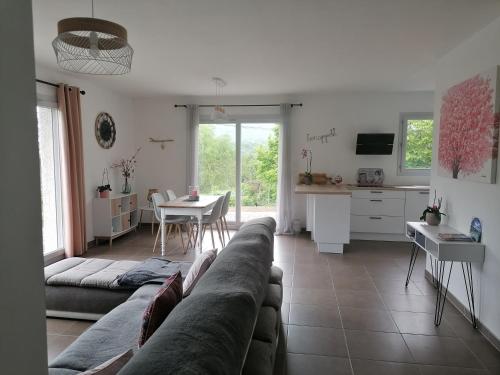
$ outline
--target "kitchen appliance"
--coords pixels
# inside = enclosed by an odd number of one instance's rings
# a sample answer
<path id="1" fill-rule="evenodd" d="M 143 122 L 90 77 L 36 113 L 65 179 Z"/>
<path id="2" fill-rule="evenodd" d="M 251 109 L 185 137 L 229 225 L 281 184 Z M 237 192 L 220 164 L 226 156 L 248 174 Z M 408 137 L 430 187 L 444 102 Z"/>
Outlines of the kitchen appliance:
<path id="1" fill-rule="evenodd" d="M 369 186 L 378 187 L 383 186 L 384 180 L 384 173 L 382 168 L 359 168 L 357 172 L 357 182 L 358 186 Z"/>
<path id="2" fill-rule="evenodd" d="M 395 133 L 358 133 L 357 137 L 356 146 L 356 155 L 391 155 L 393 148 Z"/>

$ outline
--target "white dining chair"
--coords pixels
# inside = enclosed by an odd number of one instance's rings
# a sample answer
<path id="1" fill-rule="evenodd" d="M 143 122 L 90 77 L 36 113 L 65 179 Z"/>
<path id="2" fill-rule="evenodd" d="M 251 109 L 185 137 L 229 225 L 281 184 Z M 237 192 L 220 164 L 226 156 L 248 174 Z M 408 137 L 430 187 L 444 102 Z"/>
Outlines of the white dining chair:
<path id="1" fill-rule="evenodd" d="M 181 243 L 185 253 L 187 252 L 187 248 L 184 242 L 184 238 L 182 234 L 182 225 L 186 226 L 186 231 L 188 235 L 188 248 L 191 241 L 191 235 L 190 233 L 191 229 L 189 225 L 190 218 L 185 216 L 175 216 L 169 215 L 165 217 L 164 223 L 167 228 L 168 226 L 168 231 L 166 235 L 165 246 L 168 241 L 169 236 L 173 226 L 174 228 L 174 233 L 176 229 L 181 238 Z M 151 195 L 154 209 L 154 213 L 157 221 L 161 223 L 161 211 L 159 205 L 167 201 L 161 193 L 155 193 Z M 157 233 L 153 249 L 153 253 L 154 253 L 158 240 L 160 233 L 161 227 L 160 223 Z"/>
<path id="2" fill-rule="evenodd" d="M 166 192 L 166 197 L 168 197 L 168 200 L 175 200 L 177 198 L 175 192 L 173 190 L 167 189 Z"/>
<path id="3" fill-rule="evenodd" d="M 231 193 L 231 191 L 229 191 L 225 194 L 224 199 L 224 201 L 221 210 L 221 212 L 219 220 L 221 225 L 222 236 L 224 241 L 223 245 L 225 246 L 226 244 L 224 230 L 224 226 L 225 228 L 227 233 L 228 241 L 230 238 L 229 229 L 228 229 L 226 217 L 229 208 Z"/>
<path id="4" fill-rule="evenodd" d="M 220 196 L 213 207 L 210 213 L 203 216 L 201 224 L 201 238 L 203 242 L 204 235 L 207 228 L 210 228 L 212 243 L 214 249 L 215 247 L 215 241 L 213 231 L 213 225 L 215 224 L 216 228 L 218 232 L 219 239 L 222 245 L 224 244 L 222 237 L 221 232 L 219 225 L 219 220 L 222 208 L 224 201 L 224 196 Z M 197 229 L 195 236 L 197 239 L 197 234 L 200 229 L 195 221 L 194 225 L 196 225 Z"/>

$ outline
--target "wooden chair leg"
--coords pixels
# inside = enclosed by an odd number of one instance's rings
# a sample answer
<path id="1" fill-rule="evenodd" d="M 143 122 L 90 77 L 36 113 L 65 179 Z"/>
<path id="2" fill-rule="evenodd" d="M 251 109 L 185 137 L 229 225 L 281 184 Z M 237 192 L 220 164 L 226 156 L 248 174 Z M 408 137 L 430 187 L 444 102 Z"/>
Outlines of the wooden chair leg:
<path id="1" fill-rule="evenodd" d="M 215 244 L 213 230 L 213 224 L 210 224 L 210 228 L 211 236 L 212 240 L 213 248 L 215 248 Z"/>
<path id="2" fill-rule="evenodd" d="M 172 228 L 173 225 L 172 224 L 168 224 L 168 229 L 166 237 L 166 241 L 165 245 L 167 244 Z"/>
<path id="3" fill-rule="evenodd" d="M 222 234 L 221 236 L 221 232 L 218 221 L 215 222 L 219 238 L 220 241 L 222 246 L 225 247 L 225 242 L 223 236 Z"/>
<path id="4" fill-rule="evenodd" d="M 226 228 L 228 238 L 230 239 L 230 235 L 227 223 L 226 218 L 227 217 L 223 216 L 224 223 Z"/>
<path id="5" fill-rule="evenodd" d="M 226 242 L 225 239 L 224 228 L 222 218 L 221 216 L 216 223 L 219 222 L 220 222 L 220 223 L 222 230 L 222 240 L 221 242 L 224 247 Z M 219 229 L 219 227 L 218 226 L 219 236 L 220 238 L 221 233 Z"/>
<path id="6" fill-rule="evenodd" d="M 160 233 L 161 226 L 162 225 L 158 226 L 158 229 L 156 237 L 154 244 L 153 251 L 154 254 L 155 250 L 158 240 Z"/>
<path id="7" fill-rule="evenodd" d="M 186 231 L 188 240 L 187 245 L 188 250 L 192 245 L 191 236 L 191 225 L 189 222 L 185 224 L 184 223 Z"/>
<path id="8" fill-rule="evenodd" d="M 181 239 L 182 249 L 186 251 L 185 243 L 184 242 L 184 238 L 182 233 L 181 226 L 180 224 L 177 224 L 177 228 Z"/>
<path id="9" fill-rule="evenodd" d="M 206 224 L 202 224 L 202 229 L 201 240 L 203 241 L 206 229 Z"/>

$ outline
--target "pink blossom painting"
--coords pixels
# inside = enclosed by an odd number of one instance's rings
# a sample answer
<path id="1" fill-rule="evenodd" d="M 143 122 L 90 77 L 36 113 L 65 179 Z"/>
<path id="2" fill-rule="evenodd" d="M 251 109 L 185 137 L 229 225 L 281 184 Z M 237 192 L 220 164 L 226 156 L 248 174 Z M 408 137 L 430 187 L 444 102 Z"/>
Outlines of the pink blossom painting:
<path id="1" fill-rule="evenodd" d="M 495 183 L 496 178 L 498 149 L 500 111 L 499 66 L 489 71 L 475 76 L 460 83 L 448 89 L 442 97 L 440 116 L 438 159 L 439 163 L 439 174 L 453 178 L 489 183 Z"/>

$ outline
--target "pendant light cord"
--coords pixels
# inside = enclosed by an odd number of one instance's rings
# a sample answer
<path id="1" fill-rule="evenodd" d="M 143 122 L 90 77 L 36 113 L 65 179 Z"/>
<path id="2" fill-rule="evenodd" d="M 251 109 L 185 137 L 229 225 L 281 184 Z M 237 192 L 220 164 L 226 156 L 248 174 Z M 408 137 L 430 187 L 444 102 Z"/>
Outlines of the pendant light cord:
<path id="1" fill-rule="evenodd" d="M 92 8 L 92 18 L 94 18 L 94 0 L 91 0 Z"/>

